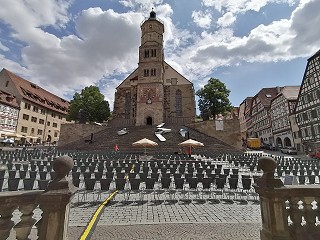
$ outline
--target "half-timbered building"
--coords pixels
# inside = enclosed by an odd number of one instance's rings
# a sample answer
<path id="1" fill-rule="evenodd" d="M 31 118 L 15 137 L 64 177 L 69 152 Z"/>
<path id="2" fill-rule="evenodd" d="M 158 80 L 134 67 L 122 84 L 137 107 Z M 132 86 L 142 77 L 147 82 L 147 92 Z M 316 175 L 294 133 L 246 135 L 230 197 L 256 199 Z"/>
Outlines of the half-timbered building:
<path id="1" fill-rule="evenodd" d="M 307 65 L 304 74 L 295 110 L 295 116 L 297 124 L 300 127 L 301 141 L 304 147 L 307 152 L 314 151 L 320 146 L 320 50 L 308 59 Z"/>

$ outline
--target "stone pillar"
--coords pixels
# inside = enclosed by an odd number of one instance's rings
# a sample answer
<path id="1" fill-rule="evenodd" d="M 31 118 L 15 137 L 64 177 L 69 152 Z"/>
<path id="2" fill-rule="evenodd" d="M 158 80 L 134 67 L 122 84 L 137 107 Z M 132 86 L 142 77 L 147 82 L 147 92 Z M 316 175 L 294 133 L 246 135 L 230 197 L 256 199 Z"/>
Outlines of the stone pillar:
<path id="1" fill-rule="evenodd" d="M 287 215 L 285 211 L 285 200 L 282 195 L 281 191 L 284 186 L 282 182 L 279 178 L 274 178 L 274 172 L 276 168 L 277 164 L 273 158 L 269 157 L 261 157 L 259 160 L 259 166 L 263 171 L 263 176 L 257 180 L 254 186 L 256 191 L 260 195 L 260 200 L 262 223 L 262 229 L 260 232 L 260 236 L 261 240 L 288 240 L 292 239 L 289 233 Z"/>
<path id="2" fill-rule="evenodd" d="M 74 195 L 77 189 L 72 183 L 67 176 L 70 171 L 74 165 L 72 158 L 68 156 L 63 156 L 58 158 L 53 161 L 53 168 L 56 173 L 56 178 L 51 182 L 49 184 L 46 190 L 39 198 L 39 203 L 40 207 L 43 211 L 42 218 L 39 222 L 38 227 L 38 235 L 40 240 L 62 240 L 67 239 L 67 233 L 69 217 L 69 207 L 70 201 Z"/>

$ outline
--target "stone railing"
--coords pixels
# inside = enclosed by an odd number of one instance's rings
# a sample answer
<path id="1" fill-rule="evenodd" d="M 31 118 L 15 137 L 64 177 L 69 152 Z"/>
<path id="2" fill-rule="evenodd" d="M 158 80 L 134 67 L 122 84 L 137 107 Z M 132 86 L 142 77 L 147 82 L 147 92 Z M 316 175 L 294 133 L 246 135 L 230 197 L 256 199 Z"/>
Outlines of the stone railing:
<path id="1" fill-rule="evenodd" d="M 53 160 L 53 168 L 56 174 L 55 180 L 51 181 L 45 191 L 39 190 L 26 191 L 6 192 L 0 193 L 0 240 L 8 238 L 12 230 L 15 230 L 16 239 L 30 239 L 29 237 L 31 230 L 34 226 L 39 240 L 60 240 L 67 239 L 68 220 L 69 212 L 69 204 L 77 189 L 68 178 L 67 176 L 73 166 L 73 159 L 67 156 L 63 156 Z M 34 216 L 34 210 L 39 207 L 42 211 L 41 219 L 38 222 Z M 17 209 L 21 214 L 19 221 L 14 221 L 13 214 Z"/>
<path id="2" fill-rule="evenodd" d="M 320 185 L 288 185 L 284 186 L 283 182 L 279 178 L 275 178 L 274 174 L 277 164 L 274 159 L 267 157 L 261 157 L 259 160 L 259 165 L 264 173 L 262 177 L 256 180 L 255 189 L 260 196 L 262 224 L 262 229 L 260 232 L 260 238 L 263 240 L 268 240 L 315 239 L 320 239 Z"/>

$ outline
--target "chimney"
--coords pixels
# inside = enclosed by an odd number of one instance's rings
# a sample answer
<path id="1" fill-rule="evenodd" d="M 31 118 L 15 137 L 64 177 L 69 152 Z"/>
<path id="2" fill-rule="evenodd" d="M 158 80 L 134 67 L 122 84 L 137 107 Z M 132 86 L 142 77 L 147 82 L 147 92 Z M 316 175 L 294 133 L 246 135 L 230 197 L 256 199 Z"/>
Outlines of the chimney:
<path id="1" fill-rule="evenodd" d="M 276 88 L 277 92 L 277 94 L 281 92 L 281 87 L 277 86 Z"/>

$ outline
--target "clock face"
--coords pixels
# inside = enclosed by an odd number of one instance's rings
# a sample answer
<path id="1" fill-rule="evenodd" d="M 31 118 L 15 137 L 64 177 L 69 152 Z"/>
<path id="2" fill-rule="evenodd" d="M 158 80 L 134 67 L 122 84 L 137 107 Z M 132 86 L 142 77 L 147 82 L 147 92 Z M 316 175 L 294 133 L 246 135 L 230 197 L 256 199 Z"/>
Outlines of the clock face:
<path id="1" fill-rule="evenodd" d="M 151 104 L 152 102 L 156 102 L 160 100 L 160 96 L 159 89 L 156 87 L 145 87 L 140 90 L 140 102 L 144 102 L 148 104 Z"/>

